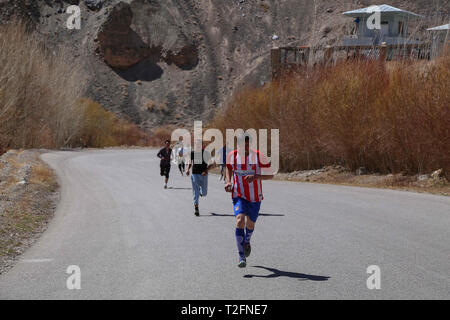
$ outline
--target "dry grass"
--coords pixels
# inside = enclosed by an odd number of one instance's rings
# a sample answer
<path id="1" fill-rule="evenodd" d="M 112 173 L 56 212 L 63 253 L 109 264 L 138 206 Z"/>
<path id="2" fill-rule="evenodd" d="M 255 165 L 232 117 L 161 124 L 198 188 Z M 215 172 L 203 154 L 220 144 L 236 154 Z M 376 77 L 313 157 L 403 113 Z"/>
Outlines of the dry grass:
<path id="1" fill-rule="evenodd" d="M 0 26 L 0 81 L 0 151 L 11 148 L 28 148 L 44 146 L 54 147 L 64 145 L 80 128 L 80 118 L 77 113 L 76 102 L 82 91 L 83 78 L 81 72 L 72 62 L 70 54 L 63 49 L 50 52 L 45 48 L 37 35 L 28 30 L 26 25 L 16 20 L 12 20 L 8 24 Z"/>
<path id="2" fill-rule="evenodd" d="M 332 68 L 316 67 L 296 76 L 273 83 L 261 89 L 247 88 L 235 95 L 224 112 L 217 115 L 209 126 L 224 130 L 228 128 L 280 128 L 280 138 L 281 168 L 286 171 L 322 168 L 327 165 L 339 164 L 351 169 L 366 167 L 372 172 L 387 173 L 405 173 L 409 174 L 426 173 L 442 168 L 449 174 L 450 168 L 450 54 L 426 65 L 413 62 L 399 63 L 388 68 L 381 64 L 371 61 L 343 62 Z"/>
<path id="3" fill-rule="evenodd" d="M 174 128 L 169 127 L 165 126 L 167 127 L 161 127 L 154 130 L 150 137 L 150 142 L 149 144 L 156 147 L 163 146 L 165 141 L 167 140 L 171 140 L 171 135 Z"/>
<path id="4" fill-rule="evenodd" d="M 26 241 L 30 238 L 31 234 L 35 232 L 42 227 L 42 224 L 48 220 L 49 215 L 37 214 L 33 212 L 32 203 L 28 198 L 22 198 L 19 202 L 15 203 L 14 206 L 7 208 L 2 217 L 2 225 L 0 228 L 0 258 L 4 258 L 4 256 L 15 256 L 21 252 Z"/>
<path id="5" fill-rule="evenodd" d="M 79 66 L 72 61 L 70 53 L 63 49 L 52 51 L 46 49 L 38 35 L 28 30 L 25 24 L 17 20 L 12 20 L 8 24 L 0 26 L 0 94 L 0 154 L 9 149 L 76 147 L 95 147 L 128 146 L 132 145 L 143 146 L 148 145 L 148 136 L 134 124 L 118 117 L 114 114 L 105 110 L 100 104 L 88 99 L 82 99 L 84 78 Z"/>
<path id="6" fill-rule="evenodd" d="M 146 101 L 143 106 L 144 110 L 149 111 L 147 112 L 151 112 L 155 111 L 156 107 L 157 107 L 157 103 L 152 100 L 150 100 L 150 99 Z"/>
<path id="7" fill-rule="evenodd" d="M 264 11 L 266 13 L 269 11 L 270 7 L 267 3 L 260 3 L 260 6 Z"/>
<path id="8" fill-rule="evenodd" d="M 53 192 L 57 191 L 58 187 L 58 184 L 54 173 L 48 166 L 41 162 L 32 167 L 32 168 L 30 180 L 30 183 L 33 184 L 39 185 L 45 187 L 48 191 Z"/>
<path id="9" fill-rule="evenodd" d="M 79 103 L 79 108 L 82 115 L 83 115 L 82 128 L 79 136 L 74 138 L 71 143 L 73 147 L 79 144 L 85 147 L 101 147 L 124 146 L 145 146 L 149 145 L 149 137 L 133 123 L 119 118 L 113 113 L 104 109 L 101 105 L 89 99 L 82 99 Z"/>
<path id="10" fill-rule="evenodd" d="M 36 153 L 29 151 L 20 151 L 8 154 L 6 159 L 7 163 L 3 168 L 4 172 L 0 171 L 0 175 L 10 177 L 12 181 L 2 181 L 2 185 L 0 203 L 0 273 L 6 271 L 7 267 L 12 265 L 12 261 L 28 247 L 46 227 L 47 223 L 52 216 L 55 208 L 58 185 L 55 176 L 50 168 L 46 164 L 41 161 Z M 27 183 L 19 185 L 19 180 L 26 180 Z M 23 170 L 29 166 L 31 170 Z"/>

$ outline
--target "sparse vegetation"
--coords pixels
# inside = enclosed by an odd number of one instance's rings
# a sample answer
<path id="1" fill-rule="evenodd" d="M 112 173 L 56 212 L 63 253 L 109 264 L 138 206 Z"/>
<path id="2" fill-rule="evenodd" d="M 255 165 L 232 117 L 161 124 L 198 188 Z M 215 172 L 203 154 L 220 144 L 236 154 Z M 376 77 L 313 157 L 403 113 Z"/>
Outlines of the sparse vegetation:
<path id="1" fill-rule="evenodd" d="M 235 95 L 224 112 L 218 115 L 210 125 L 217 128 L 280 128 L 280 149 L 282 170 L 287 171 L 322 168 L 327 165 L 339 164 L 351 169 L 365 166 L 370 172 L 389 173 L 403 172 L 408 174 L 427 173 L 443 167 L 448 177 L 450 166 L 450 55 L 446 55 L 439 60 L 425 64 L 417 62 L 399 63 L 388 67 L 373 61 L 343 62 L 332 68 L 318 67 L 306 71 L 299 75 L 270 84 L 261 89 L 247 88 Z"/>
<path id="2" fill-rule="evenodd" d="M 31 169 L 30 183 L 33 184 L 39 185 L 43 187 L 50 192 L 56 192 L 58 188 L 58 184 L 56 180 L 54 172 L 44 163 L 38 159 L 36 159 L 36 163 Z"/>
<path id="3" fill-rule="evenodd" d="M 6 271 L 12 264 L 13 260 L 29 246 L 46 227 L 47 223 L 53 215 L 56 205 L 58 186 L 55 175 L 51 169 L 39 158 L 38 153 L 31 151 L 17 151 L 13 150 L 3 155 L 0 160 L 3 164 L 0 168 L 0 273 Z"/>
<path id="4" fill-rule="evenodd" d="M 270 7 L 267 3 L 263 2 L 259 4 L 261 5 L 260 6 L 264 11 L 266 13 L 269 11 Z"/>

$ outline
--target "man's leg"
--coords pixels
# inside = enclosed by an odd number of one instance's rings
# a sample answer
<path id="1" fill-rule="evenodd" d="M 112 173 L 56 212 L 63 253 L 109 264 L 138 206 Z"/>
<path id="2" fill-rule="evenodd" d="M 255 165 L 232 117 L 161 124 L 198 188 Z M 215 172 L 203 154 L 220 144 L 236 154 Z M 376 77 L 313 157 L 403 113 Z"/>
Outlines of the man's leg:
<path id="1" fill-rule="evenodd" d="M 244 251 L 245 231 L 244 232 L 245 222 L 245 215 L 243 214 L 238 214 L 236 217 L 236 227 L 235 234 L 237 247 L 240 261 L 238 266 L 241 268 L 246 267 L 246 261 Z"/>
<path id="2" fill-rule="evenodd" d="M 195 215 L 199 216 L 199 209 L 198 209 L 200 193 L 200 189 L 198 181 L 198 175 L 192 173 L 191 178 L 193 194 L 193 198 L 195 210 Z"/>
<path id="3" fill-rule="evenodd" d="M 185 170 L 185 165 L 184 161 L 181 161 L 178 166 L 179 170 L 181 174 L 182 176 Z"/>
<path id="4" fill-rule="evenodd" d="M 200 181 L 200 193 L 202 197 L 206 197 L 208 192 L 208 175 L 204 176 L 199 175 Z"/>
<path id="5" fill-rule="evenodd" d="M 251 247 L 250 243 L 252 235 L 254 231 L 256 222 L 258 218 L 261 204 L 260 202 L 256 203 L 247 202 L 246 221 L 246 228 L 245 230 L 246 232 L 244 244 L 244 251 L 245 257 L 249 257 L 251 253 Z"/>
<path id="6" fill-rule="evenodd" d="M 164 188 L 167 188 L 167 183 L 168 181 L 165 167 L 164 165 L 160 165 L 160 175 L 163 177 L 165 177 L 165 183 Z"/>
<path id="7" fill-rule="evenodd" d="M 225 167 L 226 166 L 220 165 L 220 176 L 219 181 L 222 181 L 220 180 L 225 179 L 224 171 Z"/>
<path id="8" fill-rule="evenodd" d="M 255 222 L 252 221 L 249 216 L 246 216 L 246 234 L 245 243 L 250 243 L 251 237 L 255 228 Z"/>
<path id="9" fill-rule="evenodd" d="M 244 254 L 246 258 L 250 256 L 251 252 L 251 247 L 250 243 L 253 232 L 255 227 L 255 223 L 248 217 L 250 216 L 246 216 L 245 238 L 244 241 L 243 250 L 244 248 Z"/>
<path id="10" fill-rule="evenodd" d="M 171 165 L 165 167 L 165 178 L 166 176 L 165 183 L 165 188 L 167 188 L 167 186 L 169 179 L 170 170 L 170 166 Z"/>

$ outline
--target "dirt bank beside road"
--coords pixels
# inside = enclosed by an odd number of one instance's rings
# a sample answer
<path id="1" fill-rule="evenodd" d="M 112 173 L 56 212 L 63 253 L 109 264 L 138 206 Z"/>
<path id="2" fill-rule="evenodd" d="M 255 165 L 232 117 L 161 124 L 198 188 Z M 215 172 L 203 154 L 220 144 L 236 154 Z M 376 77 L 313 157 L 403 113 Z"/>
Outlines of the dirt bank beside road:
<path id="1" fill-rule="evenodd" d="M 329 166 L 316 170 L 308 170 L 277 174 L 275 180 L 282 180 L 330 184 L 348 185 L 361 187 L 384 188 L 435 194 L 441 195 L 450 196 L 450 184 L 445 177 L 442 169 L 438 170 L 430 174 L 416 175 L 392 174 L 386 175 L 370 173 L 363 168 L 358 169 L 356 173 L 339 166 Z"/>
<path id="2" fill-rule="evenodd" d="M 0 157 L 0 274 L 6 272 L 14 263 L 18 256 L 35 241 L 46 228 L 49 221 L 53 216 L 59 196 L 55 173 L 39 158 L 40 152 L 31 150 L 21 151 L 11 150 Z"/>

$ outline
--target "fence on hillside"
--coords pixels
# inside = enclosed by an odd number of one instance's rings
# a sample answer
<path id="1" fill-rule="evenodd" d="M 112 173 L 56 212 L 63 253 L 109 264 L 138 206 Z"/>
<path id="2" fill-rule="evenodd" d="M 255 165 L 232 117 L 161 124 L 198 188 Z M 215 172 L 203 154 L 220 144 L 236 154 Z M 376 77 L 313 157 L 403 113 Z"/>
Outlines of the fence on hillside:
<path id="1" fill-rule="evenodd" d="M 279 47 L 271 49 L 271 72 L 273 81 L 283 75 L 297 72 L 301 72 L 310 66 L 314 66 L 318 64 L 327 65 L 335 65 L 338 61 L 358 59 L 386 61 L 409 60 L 422 60 L 431 58 L 431 44 L 409 44 L 389 45 L 384 44 L 377 46 L 331 46 L 323 48 L 312 48 L 308 46 L 290 47 Z"/>

